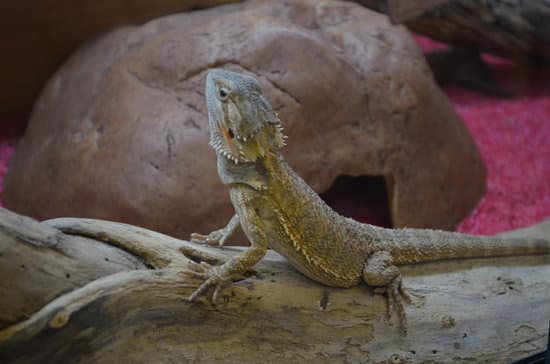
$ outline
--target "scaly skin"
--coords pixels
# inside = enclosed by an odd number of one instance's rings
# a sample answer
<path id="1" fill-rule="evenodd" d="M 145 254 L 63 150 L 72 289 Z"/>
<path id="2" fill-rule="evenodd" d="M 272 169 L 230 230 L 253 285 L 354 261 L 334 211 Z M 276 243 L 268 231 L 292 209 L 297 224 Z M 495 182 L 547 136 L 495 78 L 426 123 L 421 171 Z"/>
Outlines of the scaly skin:
<path id="1" fill-rule="evenodd" d="M 402 287 L 399 265 L 448 259 L 550 253 L 550 242 L 546 240 L 509 240 L 424 229 L 387 229 L 361 223 L 337 214 L 290 168 L 279 151 L 284 145 L 284 137 L 279 119 L 254 79 L 248 76 L 221 70 L 211 70 L 208 75 L 206 85 L 206 96 L 211 134 L 210 144 L 216 151 L 218 158 L 218 171 L 222 182 L 229 186 L 231 200 L 236 213 L 225 228 L 214 231 L 208 235 L 192 234 L 192 241 L 222 245 L 240 225 L 252 245 L 247 251 L 220 266 L 211 266 L 205 263 L 191 265 L 186 274 L 205 281 L 190 297 L 192 301 L 200 295 L 212 292 L 212 300 L 216 301 L 223 288 L 252 268 L 266 253 L 268 246 L 281 254 L 299 271 L 308 277 L 325 285 L 337 287 L 350 287 L 365 282 L 368 286 L 383 287 L 391 306 L 397 313 L 406 333 L 406 320 L 402 302 L 410 300 Z"/>

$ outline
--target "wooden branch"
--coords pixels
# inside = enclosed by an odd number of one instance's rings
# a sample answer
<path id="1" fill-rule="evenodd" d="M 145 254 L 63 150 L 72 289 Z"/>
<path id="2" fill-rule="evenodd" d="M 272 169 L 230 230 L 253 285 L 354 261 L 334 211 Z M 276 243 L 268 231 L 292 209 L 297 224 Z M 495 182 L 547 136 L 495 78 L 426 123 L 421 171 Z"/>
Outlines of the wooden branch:
<path id="1" fill-rule="evenodd" d="M 79 237 L 68 236 L 55 229 L 41 224 L 31 219 L 0 208 L 0 328 L 27 318 L 56 297 L 103 276 L 130 269 L 138 269 L 146 267 L 135 257 L 106 244 Z"/>
<path id="2" fill-rule="evenodd" d="M 276 253 L 270 252 L 249 278 L 235 284 L 224 293 L 226 300 L 215 307 L 205 302 L 189 303 L 186 298 L 198 284 L 179 274 L 189 259 L 197 260 L 196 254 L 220 264 L 243 249 L 229 248 L 222 250 L 197 245 L 131 226 L 94 220 L 64 219 L 38 224 L 51 231 L 53 225 L 65 231 L 99 237 L 130 252 L 140 252 L 141 266 L 103 276 L 58 296 L 37 310 L 27 319 L 0 330 L 0 362 L 40 363 L 45 362 L 186 362 L 190 361 L 203 362 L 399 362 L 399 358 L 412 363 L 506 362 L 543 349 L 550 311 L 550 256 L 459 261 L 403 267 L 405 284 L 413 295 L 413 304 L 407 307 L 410 334 L 404 338 L 392 320 L 386 321 L 384 299 L 363 286 L 350 289 L 329 288 L 311 281 L 296 272 Z M 550 236 L 550 222 L 515 234 Z M 90 247 L 104 244 L 88 240 Z M 148 270 L 154 263 L 161 268 Z M 63 240 L 76 237 L 64 234 Z M 30 245 L 19 240 L 18 245 Z M 3 297 L 10 297 L 2 290 Z"/>
<path id="3" fill-rule="evenodd" d="M 457 0 L 428 12 L 420 18 L 406 23 L 412 31 L 427 35 L 435 39 L 457 45 L 474 47 L 481 50 L 523 61 L 530 59 L 550 61 L 550 33 L 546 26 L 550 20 L 550 2 L 543 0 L 522 1 L 518 0 L 501 0 L 488 2 L 483 0 Z"/>
<path id="4" fill-rule="evenodd" d="M 391 0 L 394 16 L 399 20 L 405 20 L 405 24 L 413 31 L 456 46 L 470 47 L 521 61 L 534 60 L 538 62 L 548 62 L 550 58 L 550 31 L 547 26 L 550 21 L 550 2 L 546 0 L 532 0 L 528 1 L 516 0 L 453 0 L 436 6 L 438 1 L 418 0 Z M 387 0 L 356 0 L 354 1 L 377 11 L 388 12 L 386 4 Z M 411 18 L 411 12 L 416 10 L 415 14 L 423 13 L 419 17 Z"/>
<path id="5" fill-rule="evenodd" d="M 393 23 L 402 23 L 420 16 L 426 12 L 443 4 L 453 0 L 386 0 L 388 13 Z"/>

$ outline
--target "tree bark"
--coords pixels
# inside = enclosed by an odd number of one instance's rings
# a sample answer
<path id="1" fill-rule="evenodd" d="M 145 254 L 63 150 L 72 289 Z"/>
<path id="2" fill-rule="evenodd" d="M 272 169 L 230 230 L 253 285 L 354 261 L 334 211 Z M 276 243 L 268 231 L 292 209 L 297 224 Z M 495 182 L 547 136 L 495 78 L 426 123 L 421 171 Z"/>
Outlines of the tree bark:
<path id="1" fill-rule="evenodd" d="M 406 19 L 403 15 L 401 20 L 413 31 L 453 45 L 464 47 L 471 47 L 521 61 L 533 60 L 537 62 L 548 62 L 550 58 L 550 0 L 531 0 L 527 1 L 517 0 L 456 0 L 438 5 L 439 1 L 415 0 L 420 4 L 416 8 L 428 10 L 416 18 Z M 356 2 L 375 10 L 387 12 L 386 0 L 357 0 Z M 408 9 L 413 7 L 411 0 L 393 0 L 392 3 L 404 3 L 403 8 Z M 430 2 L 434 6 L 427 6 Z M 396 4 L 393 8 L 400 8 Z"/>
<path id="2" fill-rule="evenodd" d="M 504 363 L 544 349 L 550 310 L 550 256 L 468 260 L 403 267 L 404 281 L 414 301 L 407 307 L 409 334 L 403 337 L 394 319 L 386 320 L 385 300 L 364 286 L 347 289 L 329 288 L 311 281 L 296 272 L 276 253 L 270 252 L 247 278 L 225 290 L 223 302 L 214 307 L 205 300 L 191 304 L 185 299 L 199 283 L 180 274 L 190 260 L 220 264 L 246 248 L 214 248 L 197 245 L 133 226 L 89 219 L 58 219 L 40 223 L 0 209 L 0 312 L 2 319 L 0 331 L 0 363 L 69 363 L 260 362 L 394 363 L 403 362 L 471 363 L 480 362 Z M 550 221 L 512 234 L 550 236 Z"/>

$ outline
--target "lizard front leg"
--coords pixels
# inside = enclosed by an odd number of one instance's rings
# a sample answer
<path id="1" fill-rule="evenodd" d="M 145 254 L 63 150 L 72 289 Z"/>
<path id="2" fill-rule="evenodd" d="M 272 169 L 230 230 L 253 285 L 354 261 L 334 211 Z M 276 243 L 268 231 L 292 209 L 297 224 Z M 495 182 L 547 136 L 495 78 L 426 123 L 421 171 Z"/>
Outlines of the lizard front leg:
<path id="1" fill-rule="evenodd" d="M 407 331 L 406 315 L 403 305 L 403 301 L 410 304 L 410 298 L 403 288 L 401 274 L 398 267 L 394 265 L 391 254 L 386 251 L 377 251 L 369 256 L 366 261 L 363 270 L 363 278 L 367 285 L 375 287 L 380 287 L 386 294 L 388 306 L 388 316 L 391 315 L 392 310 L 396 310 L 404 335 Z"/>
<path id="2" fill-rule="evenodd" d="M 234 214 L 226 226 L 223 228 L 213 231 L 207 235 L 196 233 L 192 233 L 190 237 L 192 242 L 199 243 L 205 243 L 212 246 L 218 245 L 220 247 L 224 247 L 225 243 L 233 234 L 240 226 L 240 220 L 238 214 Z"/>
<path id="3" fill-rule="evenodd" d="M 193 292 L 189 298 L 190 302 L 194 300 L 198 297 L 207 293 L 212 290 L 212 302 L 217 303 L 221 291 L 234 281 L 240 278 L 265 256 L 268 246 L 265 232 L 257 215 L 253 208 L 243 208 L 238 212 L 243 218 L 243 228 L 251 244 L 249 249 L 220 266 L 212 266 L 205 262 L 189 264 L 189 270 L 182 273 L 193 278 L 199 279 L 204 281 L 195 292 Z"/>

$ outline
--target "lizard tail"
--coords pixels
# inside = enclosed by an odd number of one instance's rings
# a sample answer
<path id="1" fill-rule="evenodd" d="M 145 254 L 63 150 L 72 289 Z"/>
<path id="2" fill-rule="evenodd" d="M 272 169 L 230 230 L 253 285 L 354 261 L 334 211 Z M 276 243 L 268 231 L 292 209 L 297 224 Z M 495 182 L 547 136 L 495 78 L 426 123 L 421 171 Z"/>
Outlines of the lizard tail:
<path id="1" fill-rule="evenodd" d="M 383 242 L 384 250 L 389 250 L 393 257 L 395 264 L 410 264 L 452 259 L 509 256 L 544 254 L 550 254 L 550 239 L 526 236 L 522 237 L 481 236 L 436 230 L 422 229 L 395 229 Z M 550 221 L 543 224 L 550 225 Z"/>

